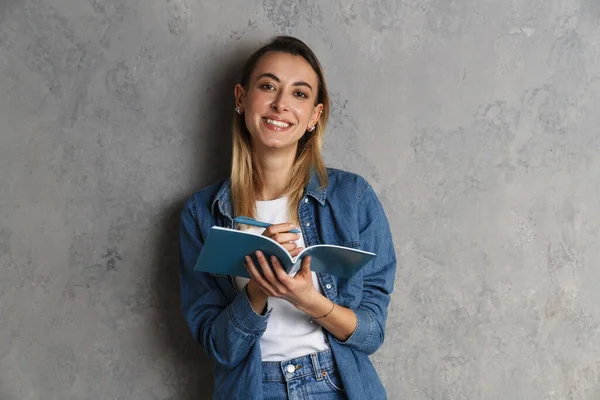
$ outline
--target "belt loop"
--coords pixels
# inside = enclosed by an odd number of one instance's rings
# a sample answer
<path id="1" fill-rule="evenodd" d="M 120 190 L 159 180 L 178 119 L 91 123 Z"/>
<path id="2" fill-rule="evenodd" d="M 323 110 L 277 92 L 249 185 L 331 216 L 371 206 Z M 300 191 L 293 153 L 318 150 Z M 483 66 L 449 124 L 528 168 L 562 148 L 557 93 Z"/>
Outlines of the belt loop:
<path id="1" fill-rule="evenodd" d="M 312 364 L 316 380 L 320 382 L 323 378 L 322 373 L 321 375 L 321 370 L 318 359 L 318 355 L 317 353 L 314 353 L 310 354 Z"/>

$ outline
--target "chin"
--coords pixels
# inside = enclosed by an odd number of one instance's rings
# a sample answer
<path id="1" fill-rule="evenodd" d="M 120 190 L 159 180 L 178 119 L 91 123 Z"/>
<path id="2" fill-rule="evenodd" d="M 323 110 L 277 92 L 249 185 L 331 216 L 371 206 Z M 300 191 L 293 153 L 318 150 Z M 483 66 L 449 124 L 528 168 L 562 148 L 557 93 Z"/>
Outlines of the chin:
<path id="1" fill-rule="evenodd" d="M 257 141 L 261 147 L 269 149 L 282 149 L 295 147 L 297 144 L 299 139 L 294 141 L 295 140 L 289 140 L 290 138 L 280 138 L 274 137 L 273 133 L 270 133 L 266 135 L 260 135 Z M 283 139 L 288 139 L 286 140 L 281 140 Z"/>
<path id="2" fill-rule="evenodd" d="M 275 150 L 289 149 L 290 148 L 294 146 L 289 144 L 275 143 L 270 143 L 268 144 L 264 144 L 263 146 L 268 149 Z"/>
<path id="3" fill-rule="evenodd" d="M 272 150 L 277 150 L 290 149 L 295 148 L 297 143 L 279 142 L 281 141 L 264 140 L 266 141 L 260 141 L 259 146 L 265 149 Z"/>

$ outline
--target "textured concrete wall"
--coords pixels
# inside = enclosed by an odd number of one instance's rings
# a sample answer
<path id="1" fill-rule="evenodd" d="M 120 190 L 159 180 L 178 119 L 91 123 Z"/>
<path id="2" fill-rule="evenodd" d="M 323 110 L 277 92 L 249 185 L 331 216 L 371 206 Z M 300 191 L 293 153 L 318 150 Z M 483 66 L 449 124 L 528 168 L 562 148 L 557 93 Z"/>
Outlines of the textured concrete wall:
<path id="1" fill-rule="evenodd" d="M 436 1 L 432 0 L 301 1 L 109 0 L 0 0 L 0 400 L 55 399 L 204 399 L 211 391 L 210 369 L 202 352 L 191 340 L 178 312 L 177 253 L 178 213 L 185 197 L 227 172 L 232 91 L 242 59 L 273 33 L 292 33 L 306 40 L 322 58 L 332 95 L 333 111 L 325 152 L 329 164 L 361 173 L 372 182 L 388 211 L 400 261 L 384 348 L 373 357 L 392 399 L 600 399 L 600 246 L 600 2 L 593 0 Z"/>

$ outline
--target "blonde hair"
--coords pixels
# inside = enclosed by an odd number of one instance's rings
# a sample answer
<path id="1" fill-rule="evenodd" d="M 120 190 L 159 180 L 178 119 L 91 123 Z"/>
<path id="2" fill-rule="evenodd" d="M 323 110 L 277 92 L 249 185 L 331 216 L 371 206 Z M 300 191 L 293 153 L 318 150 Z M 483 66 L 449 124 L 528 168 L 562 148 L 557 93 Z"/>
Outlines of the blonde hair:
<path id="1" fill-rule="evenodd" d="M 295 38 L 288 36 L 277 36 L 269 43 L 258 50 L 248 59 L 243 69 L 240 84 L 247 90 L 250 77 L 259 59 L 264 55 L 270 52 L 281 52 L 301 56 L 311 65 L 318 78 L 318 93 L 314 104 L 323 104 L 322 112 L 313 132 L 307 130 L 298 143 L 297 153 L 293 164 L 291 178 L 285 194 L 289 196 L 288 207 L 288 213 L 293 222 L 298 222 L 297 210 L 305 187 L 309 182 L 313 171 L 315 172 L 321 187 L 325 187 L 327 183 L 327 171 L 321 152 L 325 130 L 330 111 L 330 102 L 322 68 L 316 56 L 306 44 Z M 256 207 L 255 191 L 263 186 L 262 179 L 252 159 L 250 134 L 247 129 L 243 115 L 234 112 L 233 123 L 233 145 L 231 171 L 231 188 L 234 216 L 241 215 L 255 217 Z"/>

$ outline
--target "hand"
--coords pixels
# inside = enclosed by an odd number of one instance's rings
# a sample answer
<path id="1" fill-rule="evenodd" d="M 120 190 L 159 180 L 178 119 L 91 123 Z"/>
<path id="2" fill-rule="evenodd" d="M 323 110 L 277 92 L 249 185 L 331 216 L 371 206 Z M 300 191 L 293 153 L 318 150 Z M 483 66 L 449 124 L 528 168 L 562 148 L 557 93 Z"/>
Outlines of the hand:
<path id="1" fill-rule="evenodd" d="M 263 236 L 269 237 L 277 242 L 283 246 L 290 254 L 293 258 L 301 252 L 303 248 L 297 246 L 296 241 L 300 238 L 299 234 L 288 232 L 292 229 L 297 228 L 294 224 L 290 223 L 283 223 L 279 224 L 274 224 L 264 230 Z"/>
<path id="2" fill-rule="evenodd" d="M 252 280 L 248 284 L 256 285 L 265 295 L 285 299 L 296 307 L 302 310 L 309 308 L 312 303 L 320 296 L 313 283 L 310 267 L 310 256 L 303 259 L 301 268 L 293 278 L 285 271 L 277 258 L 272 255 L 270 264 L 262 252 L 257 251 L 256 256 L 259 264 L 258 268 L 254 263 L 251 257 L 247 256 L 245 265 Z"/>

